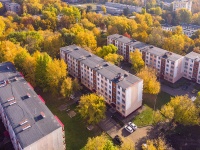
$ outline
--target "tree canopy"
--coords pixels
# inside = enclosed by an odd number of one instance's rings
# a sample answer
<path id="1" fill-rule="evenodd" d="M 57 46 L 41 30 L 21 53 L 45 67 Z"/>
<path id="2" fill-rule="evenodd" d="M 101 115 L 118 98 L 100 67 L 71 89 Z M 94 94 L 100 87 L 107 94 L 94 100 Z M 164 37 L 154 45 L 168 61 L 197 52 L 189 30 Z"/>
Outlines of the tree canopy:
<path id="1" fill-rule="evenodd" d="M 153 94 L 157 95 L 160 91 L 160 83 L 157 81 L 156 72 L 154 69 L 146 67 L 144 67 L 144 68 L 140 70 L 141 71 L 137 73 L 137 76 L 141 78 L 142 80 L 143 78 L 143 85 L 144 83 L 143 92 L 146 93 Z"/>
<path id="2" fill-rule="evenodd" d="M 104 99 L 102 96 L 99 96 L 95 94 L 91 94 L 87 95 L 83 95 L 80 99 L 79 106 L 78 105 L 78 110 L 81 116 L 85 119 L 87 119 L 87 120 L 89 124 L 93 124 L 97 123 L 102 120 L 105 116 L 106 107 Z"/>

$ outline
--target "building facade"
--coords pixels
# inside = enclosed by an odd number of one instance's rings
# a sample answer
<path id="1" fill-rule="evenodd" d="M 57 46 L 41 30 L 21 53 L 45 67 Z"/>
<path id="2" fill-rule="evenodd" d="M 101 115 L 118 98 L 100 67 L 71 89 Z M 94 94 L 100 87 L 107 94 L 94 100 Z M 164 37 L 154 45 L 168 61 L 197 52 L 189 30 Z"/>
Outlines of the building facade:
<path id="1" fill-rule="evenodd" d="M 175 0 L 173 3 L 173 10 L 175 11 L 179 9 L 183 9 L 183 8 L 188 10 L 191 11 L 192 5 L 192 0 Z"/>
<path id="2" fill-rule="evenodd" d="M 200 54 L 193 52 L 188 53 L 190 54 L 185 55 L 184 64 L 184 77 L 188 79 L 198 83 L 199 85 L 200 83 Z"/>
<path id="3" fill-rule="evenodd" d="M 42 150 L 46 149 L 53 150 L 58 150 L 56 149 L 65 150 L 65 136 L 64 127 L 60 120 L 55 116 L 50 111 L 45 104 L 45 101 L 40 97 L 42 96 L 37 95 L 30 84 L 26 82 L 22 74 L 17 72 L 13 64 L 9 62 L 0 64 L 0 116 L 4 125 L 6 129 L 9 133 L 11 141 L 15 150 Z"/>
<path id="4" fill-rule="evenodd" d="M 183 33 L 184 34 L 188 36 L 188 37 L 192 37 L 190 36 L 194 35 L 194 33 L 198 31 L 199 29 L 200 31 L 200 26 L 196 25 L 188 24 L 181 24 L 183 25 L 179 25 L 182 27 Z M 174 31 L 175 30 L 177 26 L 173 26 L 165 24 L 162 25 L 162 30 L 169 31 Z"/>
<path id="5" fill-rule="evenodd" d="M 97 56 L 92 54 L 85 50 L 75 45 L 60 48 L 60 57 L 65 60 L 68 65 L 68 71 L 70 75 L 79 79 L 81 83 L 89 89 L 104 97 L 107 104 L 113 106 L 121 115 L 125 117 L 140 107 L 142 104 L 143 80 L 125 71 L 120 68 L 105 61 L 101 58 Z"/>
<path id="6" fill-rule="evenodd" d="M 130 39 L 124 36 L 118 34 L 114 34 L 107 37 L 107 44 L 111 44 L 115 45 L 118 49 L 118 54 L 122 55 L 126 61 L 130 62 L 130 53 L 137 49 L 142 53 L 142 57 L 146 65 L 157 70 L 157 75 L 161 78 L 166 80 L 172 83 L 174 83 L 180 79 L 183 75 L 183 63 L 184 57 L 180 55 L 170 52 L 167 51 L 151 45 L 146 44 L 142 42 L 137 41 L 133 39 Z"/>
<path id="7" fill-rule="evenodd" d="M 6 11 L 11 11 L 17 13 L 19 13 L 21 10 L 21 8 L 20 4 L 16 3 L 8 3 L 10 2 L 6 3 L 5 4 Z"/>

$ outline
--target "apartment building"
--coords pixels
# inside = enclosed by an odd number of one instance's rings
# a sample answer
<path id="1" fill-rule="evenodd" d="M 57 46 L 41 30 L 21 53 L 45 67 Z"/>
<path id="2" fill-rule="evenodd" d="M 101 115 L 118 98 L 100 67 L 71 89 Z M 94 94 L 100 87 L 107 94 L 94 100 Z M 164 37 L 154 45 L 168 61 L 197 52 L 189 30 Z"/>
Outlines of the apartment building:
<path id="1" fill-rule="evenodd" d="M 179 9 L 183 9 L 183 8 L 188 10 L 191 11 L 192 5 L 192 0 L 175 0 L 173 3 L 173 10 L 175 11 Z"/>
<path id="2" fill-rule="evenodd" d="M 26 81 L 21 73 L 16 70 L 13 64 L 9 62 L 5 62 L 0 64 L 0 116 L 3 123 L 6 129 L 9 133 L 10 138 L 12 143 L 15 150 L 45 150 L 43 149 L 52 150 L 65 150 L 65 140 L 64 127 L 61 121 L 55 116 L 52 113 L 46 106 L 44 101 L 41 96 L 37 95 L 30 84 Z"/>
<path id="3" fill-rule="evenodd" d="M 107 44 L 114 44 L 117 48 L 118 46 L 118 54 L 122 55 L 123 56 L 125 60 L 130 62 L 130 52 L 132 52 L 136 49 L 139 49 L 142 54 L 142 57 L 146 65 L 153 68 L 157 70 L 157 75 L 161 78 L 166 80 L 172 83 L 174 83 L 178 80 L 183 76 L 183 61 L 184 57 L 180 55 L 170 52 L 167 51 L 151 45 L 146 44 L 142 42 L 137 41 L 133 39 L 130 39 L 124 36 L 118 34 L 114 34 L 107 37 Z"/>
<path id="4" fill-rule="evenodd" d="M 200 83 L 200 63 L 199 65 L 200 61 L 200 54 L 193 52 L 188 53 L 190 54 L 185 55 L 184 64 L 184 77 L 190 80 L 197 82 L 199 85 Z"/>
<path id="5" fill-rule="evenodd" d="M 198 31 L 199 29 L 200 31 L 200 26 L 189 24 L 181 24 L 183 25 L 179 25 L 182 27 L 183 33 L 184 34 L 188 36 L 188 37 L 192 37 L 190 36 L 194 35 L 194 33 Z M 177 26 L 173 26 L 165 24 L 162 24 L 162 29 L 166 31 L 174 31 L 175 30 Z"/>
<path id="6" fill-rule="evenodd" d="M 12 3 L 9 2 L 5 3 L 6 12 L 7 11 L 11 11 L 17 13 L 19 13 L 21 11 L 21 7 L 20 4 L 16 3 Z"/>
<path id="7" fill-rule="evenodd" d="M 140 107 L 142 104 L 143 80 L 125 71 L 118 67 L 107 62 L 101 58 L 97 56 L 90 53 L 82 48 L 75 45 L 71 45 L 69 46 L 60 48 L 60 57 L 65 60 L 68 65 L 68 71 L 71 76 L 76 77 L 80 80 L 80 82 L 84 85 L 89 89 L 104 97 L 107 104 L 111 105 L 114 108 L 123 116 L 125 117 Z"/>

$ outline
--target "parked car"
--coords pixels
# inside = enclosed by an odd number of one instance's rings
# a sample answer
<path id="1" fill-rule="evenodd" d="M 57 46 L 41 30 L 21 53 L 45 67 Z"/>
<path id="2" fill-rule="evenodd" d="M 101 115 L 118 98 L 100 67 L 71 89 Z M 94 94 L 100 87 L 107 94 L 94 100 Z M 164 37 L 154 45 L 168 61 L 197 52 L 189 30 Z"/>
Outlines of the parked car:
<path id="1" fill-rule="evenodd" d="M 129 133 L 133 133 L 134 130 L 128 125 L 124 125 L 126 126 L 124 127 Z"/>
<path id="2" fill-rule="evenodd" d="M 198 90 L 197 89 L 193 89 L 192 92 L 194 94 L 198 92 Z"/>
<path id="3" fill-rule="evenodd" d="M 114 142 L 115 141 L 117 145 L 122 145 L 123 142 L 120 136 L 118 135 L 117 134 L 114 138 Z"/>
<path id="4" fill-rule="evenodd" d="M 134 130 L 138 129 L 137 128 L 137 127 L 134 123 L 130 122 L 127 124 Z"/>
<path id="5" fill-rule="evenodd" d="M 76 97 L 73 95 L 71 95 L 70 98 L 73 99 Z"/>

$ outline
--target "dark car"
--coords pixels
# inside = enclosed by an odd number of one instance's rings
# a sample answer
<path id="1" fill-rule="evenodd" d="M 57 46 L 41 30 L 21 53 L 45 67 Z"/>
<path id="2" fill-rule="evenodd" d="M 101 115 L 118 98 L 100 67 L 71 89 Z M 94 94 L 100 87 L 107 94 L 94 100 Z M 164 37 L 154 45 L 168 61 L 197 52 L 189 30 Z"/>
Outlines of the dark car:
<path id="1" fill-rule="evenodd" d="M 123 142 L 120 136 L 118 135 L 117 134 L 114 138 L 114 142 L 118 145 L 122 145 Z"/>

